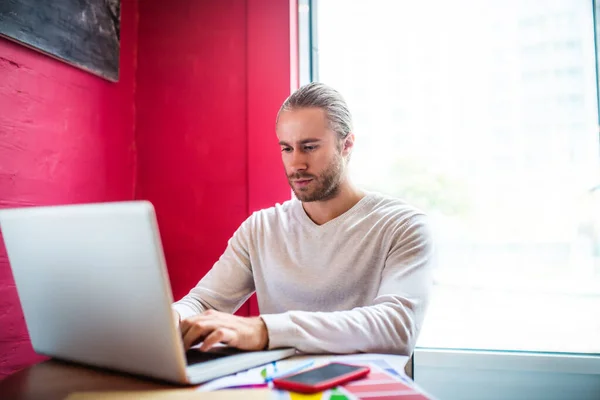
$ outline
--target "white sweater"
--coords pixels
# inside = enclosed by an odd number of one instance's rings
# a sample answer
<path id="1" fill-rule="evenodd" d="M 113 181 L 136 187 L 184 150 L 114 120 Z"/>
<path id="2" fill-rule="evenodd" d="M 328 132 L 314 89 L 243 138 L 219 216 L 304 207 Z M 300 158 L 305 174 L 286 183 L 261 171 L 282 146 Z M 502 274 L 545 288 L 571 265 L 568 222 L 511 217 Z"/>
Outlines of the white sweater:
<path id="1" fill-rule="evenodd" d="M 340 216 L 322 225 L 317 225 L 307 216 L 300 201 L 294 199 L 254 213 L 242 224 L 229 241 L 227 249 L 213 267 L 191 292 L 173 306 L 183 318 L 198 314 L 207 309 L 233 313 L 256 291 L 261 316 L 268 328 L 269 348 L 294 347 L 303 352 L 329 353 L 377 352 L 382 353 L 411 354 L 423 321 L 430 291 L 433 262 L 432 242 L 428 223 L 423 213 L 401 201 L 374 193 L 369 193 L 352 208 Z"/>

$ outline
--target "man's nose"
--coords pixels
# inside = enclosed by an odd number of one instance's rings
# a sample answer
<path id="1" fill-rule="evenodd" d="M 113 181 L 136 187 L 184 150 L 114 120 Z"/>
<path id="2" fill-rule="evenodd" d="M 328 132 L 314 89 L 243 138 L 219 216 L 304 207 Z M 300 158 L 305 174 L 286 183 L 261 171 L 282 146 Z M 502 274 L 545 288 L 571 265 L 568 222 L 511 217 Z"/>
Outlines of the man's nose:
<path id="1" fill-rule="evenodd" d="M 307 163 L 307 158 L 305 154 L 304 154 L 300 151 L 295 150 L 292 154 L 292 158 L 290 166 L 293 172 L 301 171 L 306 170 L 308 166 Z"/>

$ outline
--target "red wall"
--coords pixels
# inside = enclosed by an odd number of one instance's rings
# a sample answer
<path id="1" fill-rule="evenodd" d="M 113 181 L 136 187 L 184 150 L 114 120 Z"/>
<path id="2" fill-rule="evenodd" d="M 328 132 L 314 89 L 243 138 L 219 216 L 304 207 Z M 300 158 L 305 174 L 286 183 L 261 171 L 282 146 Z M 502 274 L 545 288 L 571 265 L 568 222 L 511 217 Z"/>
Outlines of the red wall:
<path id="1" fill-rule="evenodd" d="M 135 166 L 134 127 L 134 90 L 137 34 L 137 2 L 124 0 L 122 6 L 121 76 L 118 84 L 111 83 L 0 37 L 0 208 L 8 207 L 122 200 L 133 199 Z M 40 359 L 32 350 L 3 244 L 0 236 L 0 378 Z"/>
<path id="2" fill-rule="evenodd" d="M 271 206 L 276 202 L 281 202 L 291 198 L 291 191 L 282 165 L 280 149 L 275 133 L 275 121 L 276 115 L 283 102 L 299 85 L 298 44 L 298 9 L 297 0 L 266 1 L 262 0 L 247 0 L 247 73 L 248 77 L 247 88 L 247 112 L 248 162 L 247 166 L 248 176 L 248 216 L 254 211 Z M 249 300 L 249 315 L 258 315 L 259 311 L 255 296 Z"/>
<path id="3" fill-rule="evenodd" d="M 176 2 L 140 2 L 140 10 L 136 140 L 139 157 L 136 198 L 151 200 L 156 209 L 174 294 L 177 299 L 186 293 L 208 270 L 222 253 L 230 236 L 250 212 L 290 198 L 290 190 L 284 175 L 274 129 L 275 114 L 293 86 L 297 86 L 297 67 L 292 68 L 291 53 L 296 52 L 296 35 L 289 36 L 295 25 L 289 18 L 297 12 L 296 1 L 223 0 L 219 1 L 180 0 Z M 241 313 L 256 312 L 254 305 L 243 307 Z"/>

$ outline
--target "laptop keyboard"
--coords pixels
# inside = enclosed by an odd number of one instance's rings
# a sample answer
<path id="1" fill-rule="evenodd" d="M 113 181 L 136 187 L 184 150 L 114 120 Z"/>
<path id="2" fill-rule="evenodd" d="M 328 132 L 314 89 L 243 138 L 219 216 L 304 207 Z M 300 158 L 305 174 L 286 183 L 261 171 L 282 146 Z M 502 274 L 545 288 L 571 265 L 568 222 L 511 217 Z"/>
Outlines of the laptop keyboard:
<path id="1" fill-rule="evenodd" d="M 191 365 L 201 363 L 208 361 L 233 355 L 248 352 L 246 351 L 237 349 L 232 347 L 218 346 L 206 352 L 201 351 L 197 349 L 191 349 L 186 352 L 186 359 L 187 365 Z"/>

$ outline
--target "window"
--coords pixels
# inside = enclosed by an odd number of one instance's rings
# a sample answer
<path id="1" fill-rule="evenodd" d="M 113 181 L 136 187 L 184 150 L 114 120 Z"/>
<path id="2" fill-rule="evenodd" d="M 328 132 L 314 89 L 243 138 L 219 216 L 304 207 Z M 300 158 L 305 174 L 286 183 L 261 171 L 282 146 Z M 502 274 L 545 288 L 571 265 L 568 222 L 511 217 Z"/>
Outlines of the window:
<path id="1" fill-rule="evenodd" d="M 357 140 L 350 167 L 353 178 L 362 187 L 402 197 L 429 213 L 437 234 L 439 261 L 432 300 L 418 346 L 424 347 L 600 353 L 600 155 L 593 9 L 591 0 L 507 0 L 465 0 L 422 2 L 394 0 L 320 0 L 312 2 L 312 79 L 332 85 L 344 95 L 353 113 Z M 299 12 L 310 11 L 304 1 Z"/>

